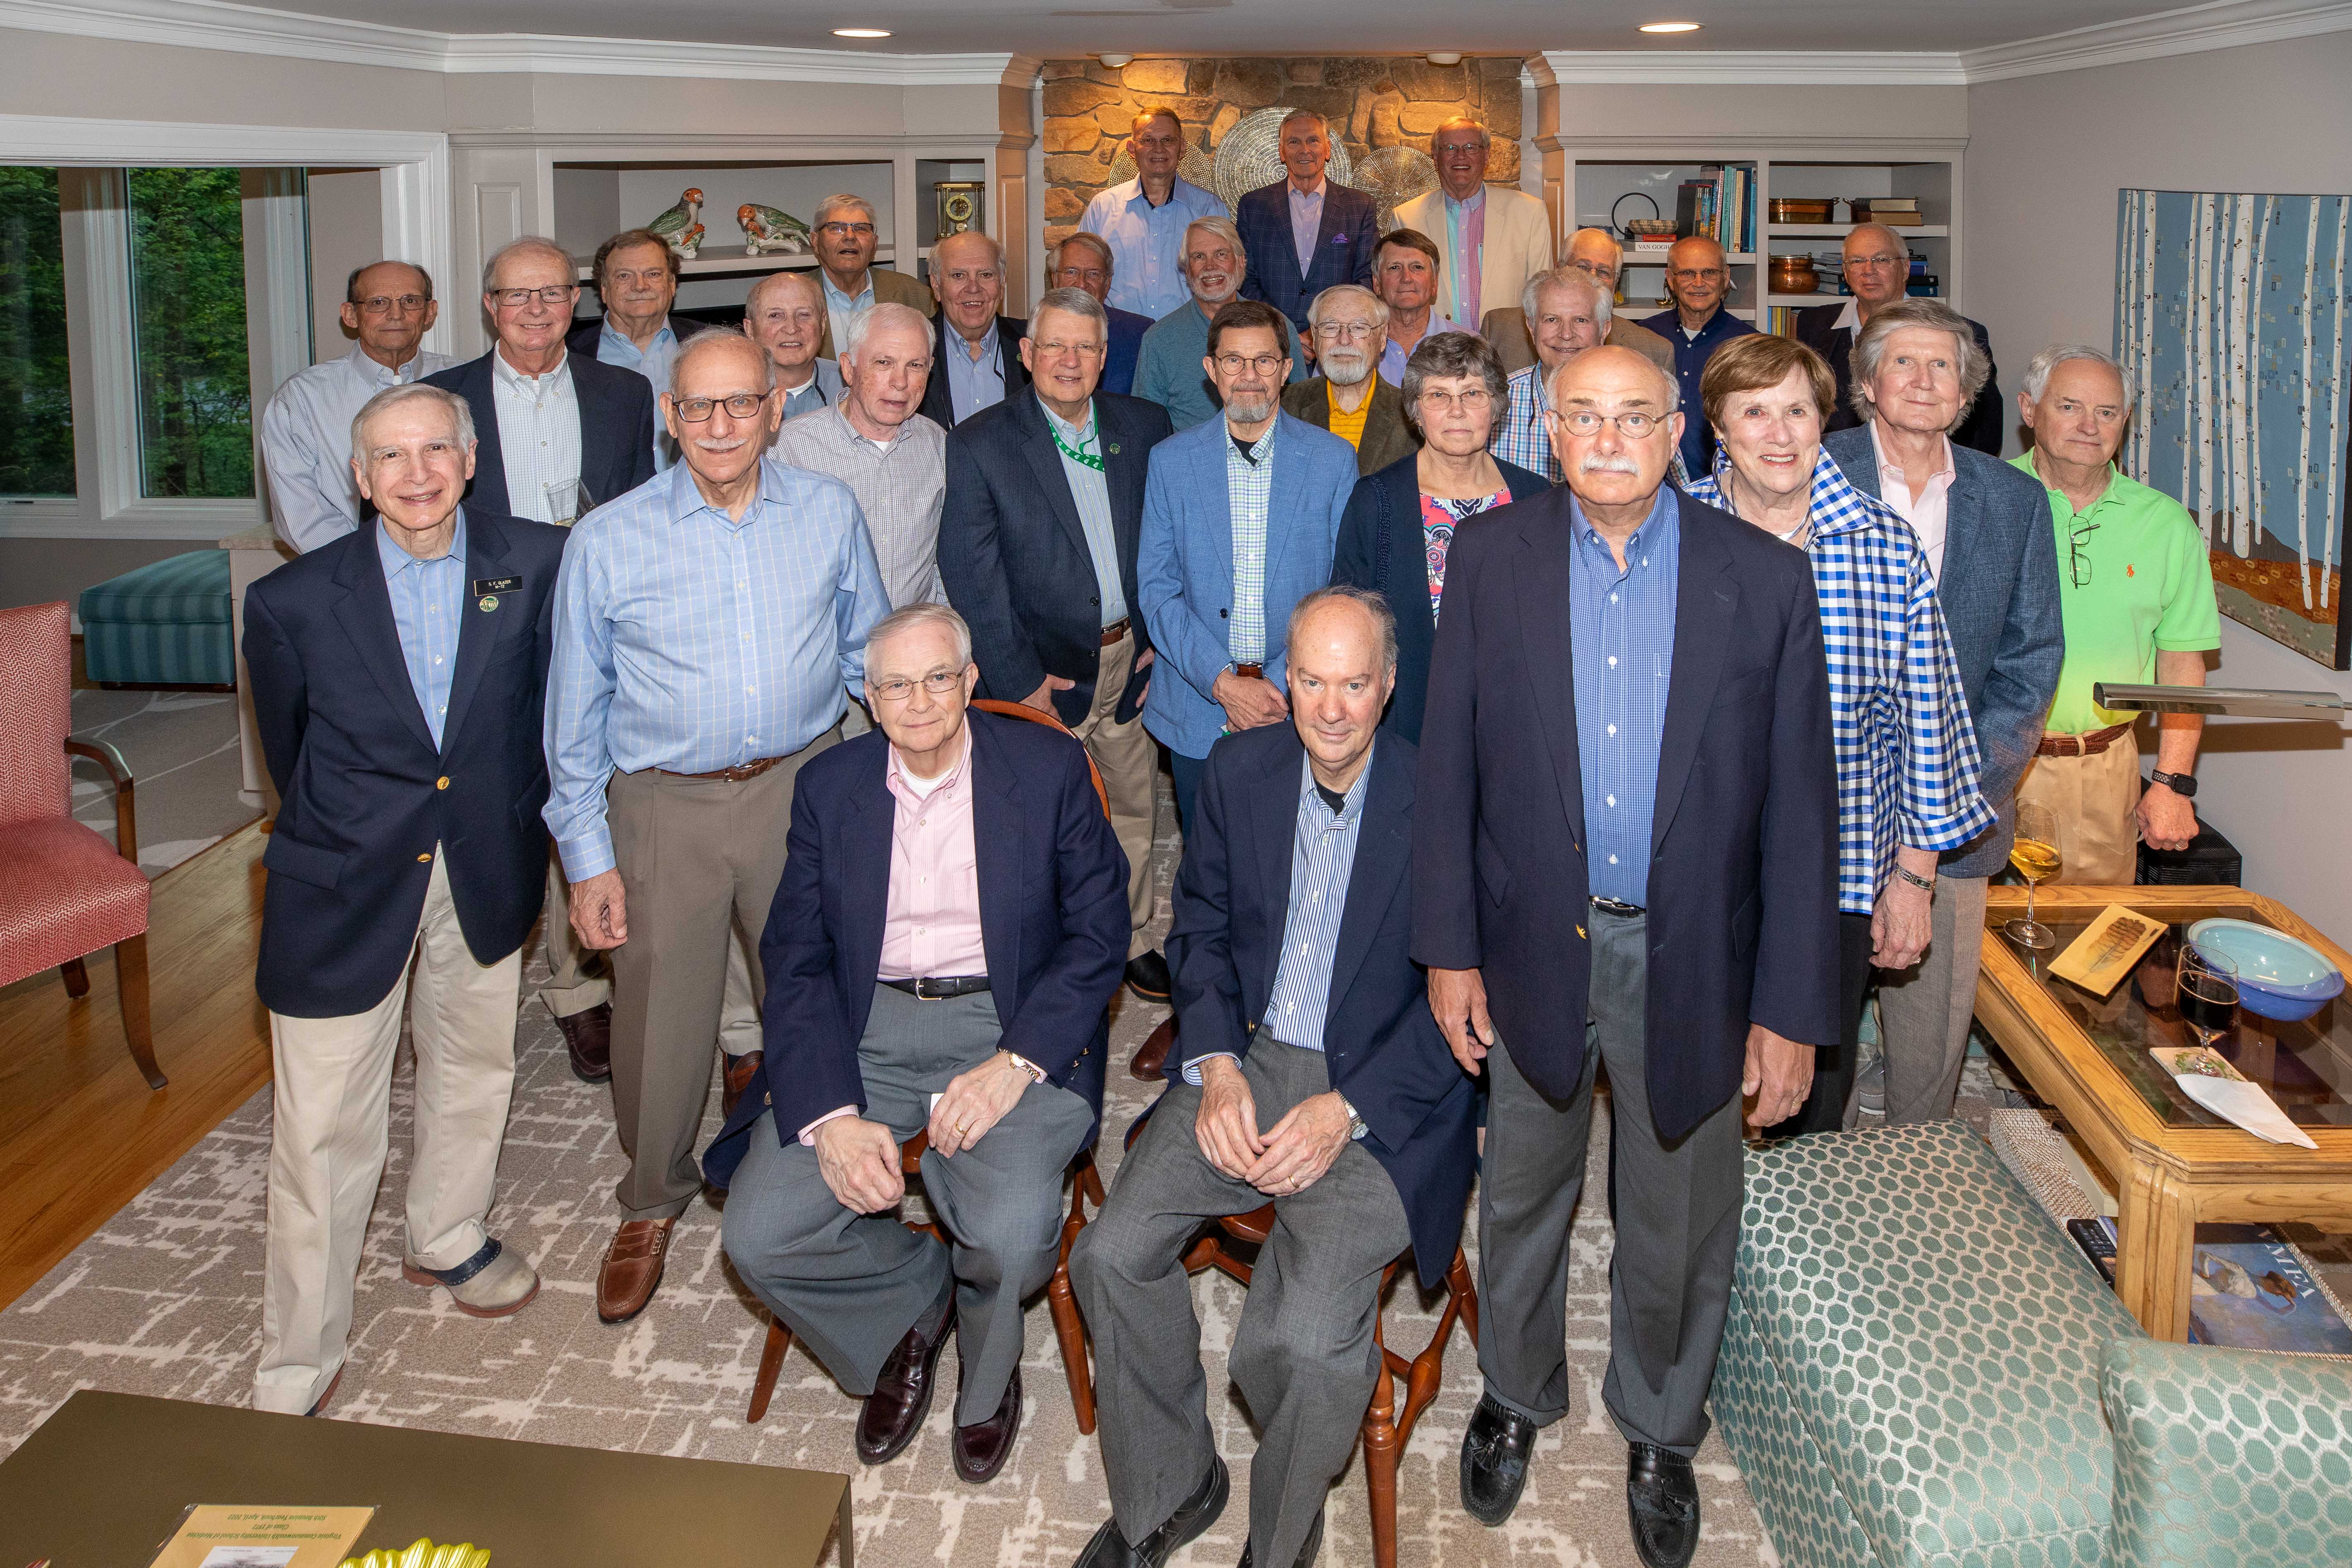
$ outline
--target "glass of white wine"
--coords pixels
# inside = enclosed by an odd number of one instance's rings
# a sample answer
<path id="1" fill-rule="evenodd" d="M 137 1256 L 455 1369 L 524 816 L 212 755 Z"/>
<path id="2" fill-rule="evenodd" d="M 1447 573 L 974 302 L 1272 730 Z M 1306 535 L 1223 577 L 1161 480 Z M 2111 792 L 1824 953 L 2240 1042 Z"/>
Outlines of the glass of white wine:
<path id="1" fill-rule="evenodd" d="M 2042 952 L 2056 946 L 2056 933 L 2035 919 L 2034 901 L 2038 885 L 2057 876 L 2063 866 L 2056 819 L 2052 808 L 2039 803 L 2021 802 L 2016 810 L 2015 831 L 2010 856 L 2011 864 L 2029 884 L 2029 900 L 2025 917 L 2004 922 L 2003 935 L 2029 951 Z"/>

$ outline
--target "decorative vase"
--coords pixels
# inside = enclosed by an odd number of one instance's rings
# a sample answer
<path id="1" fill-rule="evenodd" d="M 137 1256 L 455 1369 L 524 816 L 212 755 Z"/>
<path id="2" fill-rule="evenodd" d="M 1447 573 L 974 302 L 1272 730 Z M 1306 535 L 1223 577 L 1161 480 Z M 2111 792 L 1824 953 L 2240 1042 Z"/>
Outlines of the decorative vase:
<path id="1" fill-rule="evenodd" d="M 1804 256 L 1775 256 L 1770 262 L 1769 289 L 1776 294 L 1805 295 L 1815 292 L 1819 285 L 1819 279 L 1811 258 Z"/>

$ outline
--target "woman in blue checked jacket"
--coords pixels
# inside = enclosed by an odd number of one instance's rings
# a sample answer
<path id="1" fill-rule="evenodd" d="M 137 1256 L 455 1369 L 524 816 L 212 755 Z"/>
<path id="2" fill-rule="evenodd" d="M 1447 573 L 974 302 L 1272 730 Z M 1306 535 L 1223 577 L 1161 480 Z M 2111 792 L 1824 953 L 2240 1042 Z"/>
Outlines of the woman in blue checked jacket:
<path id="1" fill-rule="evenodd" d="M 1841 1128 L 1854 1088 L 1860 1020 L 1872 968 L 1904 969 L 1916 962 L 1930 939 L 1930 900 L 1939 853 L 1972 840 L 1994 824 L 1995 810 L 1979 791 L 1980 758 L 1928 557 L 1907 524 L 1890 508 L 1853 488 L 1821 446 L 1825 421 L 1834 407 L 1834 375 L 1818 353 L 1790 338 L 1758 333 L 1726 343 L 1709 360 L 1700 384 L 1704 412 L 1719 437 L 1713 471 L 1688 487 L 1691 496 L 1736 514 L 1807 552 L 1813 569 L 1829 668 L 1840 797 L 1841 1049 L 1817 1054 L 1814 1089 L 1802 1110 L 1767 1135 L 1787 1136 Z"/>

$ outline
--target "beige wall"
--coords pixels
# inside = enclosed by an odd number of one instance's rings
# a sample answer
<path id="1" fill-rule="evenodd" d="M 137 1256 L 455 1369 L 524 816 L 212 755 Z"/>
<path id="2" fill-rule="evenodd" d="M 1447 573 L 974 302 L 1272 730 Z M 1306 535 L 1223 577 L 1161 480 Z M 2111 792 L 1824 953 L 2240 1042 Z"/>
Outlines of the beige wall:
<path id="1" fill-rule="evenodd" d="M 218 50 L 132 44 L 0 27 L 0 102 L 9 113 L 62 116 L 117 115 L 151 121 L 301 126 L 428 132 L 446 129 L 446 80 L 436 73 L 380 67 L 347 66 Z"/>
<path id="2" fill-rule="evenodd" d="M 382 258 L 384 251 L 382 216 L 383 178 L 378 169 L 310 170 L 308 179 L 311 307 L 313 319 L 311 353 L 314 363 L 339 358 L 348 352 L 356 337 L 342 327 L 340 313 L 351 271 Z M 436 292 L 446 292 L 444 280 L 435 279 Z"/>
<path id="3" fill-rule="evenodd" d="M 211 546 L 215 542 L 203 539 L 163 540 L 34 539 L 0 537 L 0 606 L 64 601 L 72 614 L 78 614 L 79 596 L 84 589 L 152 563 Z"/>
<path id="4" fill-rule="evenodd" d="M 1967 156 L 1969 312 L 1987 324 L 2011 394 L 2033 351 L 2059 338 L 2111 346 L 2117 190 L 2148 188 L 2216 192 L 2336 193 L 2352 189 L 2352 33 L 1992 83 L 1968 89 L 1970 142 Z M 2341 939 L 2352 933 L 2352 756 L 2341 731 L 2313 723 L 2219 720 L 2209 728 L 2198 803 L 2245 854 L 2247 884 L 2286 901 Z M 2352 692 L 2352 674 L 2334 673 L 2225 619 L 2217 684 Z"/>

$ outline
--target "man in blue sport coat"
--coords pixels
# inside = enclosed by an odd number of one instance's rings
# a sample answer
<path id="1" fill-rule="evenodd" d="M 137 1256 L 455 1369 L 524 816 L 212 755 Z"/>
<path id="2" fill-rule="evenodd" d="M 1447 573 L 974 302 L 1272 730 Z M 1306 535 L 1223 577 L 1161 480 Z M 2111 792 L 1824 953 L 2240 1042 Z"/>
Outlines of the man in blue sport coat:
<path id="1" fill-rule="evenodd" d="M 1327 179 L 1331 141 L 1327 121 L 1313 110 L 1296 110 L 1280 125 L 1280 156 L 1286 172 L 1285 180 L 1244 194 L 1235 204 L 1234 220 L 1249 258 L 1243 296 L 1275 305 L 1303 335 L 1307 330 L 1310 306 L 1323 289 L 1339 283 L 1370 286 L 1378 237 L 1378 204 L 1369 194 Z"/>
<path id="2" fill-rule="evenodd" d="M 1195 788 L 1210 748 L 1222 733 L 1282 721 L 1287 716 L 1280 632 L 1299 596 L 1328 583 L 1338 528 L 1356 480 L 1356 453 L 1344 439 L 1281 411 L 1276 398 L 1290 371 L 1277 311 L 1260 301 L 1236 300 L 1221 307 L 1210 326 L 1204 364 L 1223 404 L 1222 416 L 1177 433 L 1153 448 L 1137 562 L 1139 597 L 1156 658 L 1144 707 L 1145 727 L 1170 749 L 1179 815 L 1189 822 Z"/>
<path id="3" fill-rule="evenodd" d="M 486 1231 L 512 1083 L 521 945 L 541 906 L 548 845 L 539 809 L 550 788 L 539 736 L 551 647 L 552 592 L 566 536 L 557 529 L 459 504 L 475 444 L 466 404 L 441 388 L 415 383 L 378 393 L 353 420 L 354 472 L 378 519 L 263 577 L 247 595 L 244 642 L 259 736 L 282 803 L 264 858 L 268 877 L 256 986 L 271 1016 L 274 1102 L 262 1342 L 254 1406 L 295 1415 L 323 1407 L 344 1363 L 357 1260 L 386 1154 L 391 1079 L 415 963 L 415 1152 L 407 1185 L 405 1279 L 447 1289 L 460 1312 L 496 1317 L 520 1310 L 538 1289 L 534 1271 Z"/>
<path id="4" fill-rule="evenodd" d="M 1263 1435 L 1254 1463 L 1247 1562 L 1313 1563 L 1328 1488 L 1347 1463 L 1380 1363 L 1371 1340 L 1383 1270 L 1410 1247 L 1425 1285 L 1444 1277 L 1454 1257 L 1474 1160 L 1474 1086 L 1447 1051 L 1409 952 L 1415 749 L 1380 722 L 1395 676 L 1394 619 L 1377 593 L 1329 586 L 1304 596 L 1288 620 L 1293 720 L 1226 737 L 1210 753 L 1176 890 L 1171 939 L 1183 1063 L 1124 1163 L 1103 1209 L 1072 1249 L 1071 1278 L 1094 1337 L 1104 1463 L 1114 1513 L 1080 1556 L 1081 1568 L 1157 1563 L 1213 1523 L 1224 1500 L 1227 1476 L 1209 1426 L 1196 1320 L 1181 1258 L 1202 1221 L 1274 1204 L 1279 1220 L 1258 1259 L 1229 1363 Z"/>

